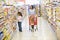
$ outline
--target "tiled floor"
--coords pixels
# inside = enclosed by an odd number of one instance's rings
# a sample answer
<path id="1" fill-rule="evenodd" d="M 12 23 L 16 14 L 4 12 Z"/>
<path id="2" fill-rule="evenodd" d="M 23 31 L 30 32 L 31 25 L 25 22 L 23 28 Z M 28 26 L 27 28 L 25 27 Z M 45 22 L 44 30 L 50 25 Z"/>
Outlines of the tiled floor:
<path id="1" fill-rule="evenodd" d="M 41 17 L 42 18 L 38 18 L 38 31 L 34 32 L 32 32 L 28 30 L 29 28 L 28 21 L 25 21 L 29 19 L 26 18 L 24 22 L 23 20 L 22 26 L 23 28 L 23 32 L 18 32 L 17 30 L 17 32 L 13 38 L 12 40 L 57 40 L 57 38 L 55 34 L 48 23 L 45 19 Z M 24 24 L 24 25 L 23 26 L 23 24 Z"/>

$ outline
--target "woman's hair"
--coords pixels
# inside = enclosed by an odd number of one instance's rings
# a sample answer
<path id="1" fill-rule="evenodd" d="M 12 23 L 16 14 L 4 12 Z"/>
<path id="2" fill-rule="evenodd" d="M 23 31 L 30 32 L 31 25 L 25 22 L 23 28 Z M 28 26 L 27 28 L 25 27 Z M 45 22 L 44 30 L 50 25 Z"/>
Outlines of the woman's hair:
<path id="1" fill-rule="evenodd" d="M 29 6 L 33 8 L 31 9 L 34 9 L 34 6 L 33 5 Z"/>
<path id="2" fill-rule="evenodd" d="M 19 14 L 17 15 L 22 16 L 22 13 L 20 12 L 17 13 Z"/>

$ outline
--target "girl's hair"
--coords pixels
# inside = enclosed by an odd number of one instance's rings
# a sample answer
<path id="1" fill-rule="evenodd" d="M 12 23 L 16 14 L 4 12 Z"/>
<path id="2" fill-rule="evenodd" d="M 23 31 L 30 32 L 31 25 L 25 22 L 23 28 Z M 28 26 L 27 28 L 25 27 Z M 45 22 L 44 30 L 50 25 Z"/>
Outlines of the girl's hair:
<path id="1" fill-rule="evenodd" d="M 17 13 L 19 14 L 17 15 L 22 16 L 22 13 L 20 12 Z"/>

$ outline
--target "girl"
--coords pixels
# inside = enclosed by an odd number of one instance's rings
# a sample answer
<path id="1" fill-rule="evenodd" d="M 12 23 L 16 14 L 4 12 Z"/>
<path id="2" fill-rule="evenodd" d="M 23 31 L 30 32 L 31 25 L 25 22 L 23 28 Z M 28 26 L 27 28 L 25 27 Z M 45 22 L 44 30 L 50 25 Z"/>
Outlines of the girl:
<path id="1" fill-rule="evenodd" d="M 22 13 L 20 12 L 18 12 L 18 19 L 17 17 L 18 21 L 19 31 L 22 32 L 22 25 L 21 27 L 22 21 Z"/>

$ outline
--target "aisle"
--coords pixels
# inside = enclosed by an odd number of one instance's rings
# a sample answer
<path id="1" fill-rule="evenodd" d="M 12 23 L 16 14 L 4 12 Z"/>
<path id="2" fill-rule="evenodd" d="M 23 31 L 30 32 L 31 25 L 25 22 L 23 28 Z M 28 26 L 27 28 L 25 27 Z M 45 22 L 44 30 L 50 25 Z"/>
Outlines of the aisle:
<path id="1" fill-rule="evenodd" d="M 38 18 L 38 29 L 39 27 L 38 31 L 34 32 L 30 32 L 28 29 L 28 25 L 27 27 L 28 23 L 23 23 L 26 25 L 22 26 L 26 29 L 23 29 L 26 31 L 21 32 L 17 32 L 13 38 L 12 40 L 57 40 L 56 35 L 55 34 L 46 20 L 42 18 Z M 25 22 L 27 22 L 26 19 Z M 25 26 L 26 27 L 24 27 L 24 26 Z"/>

